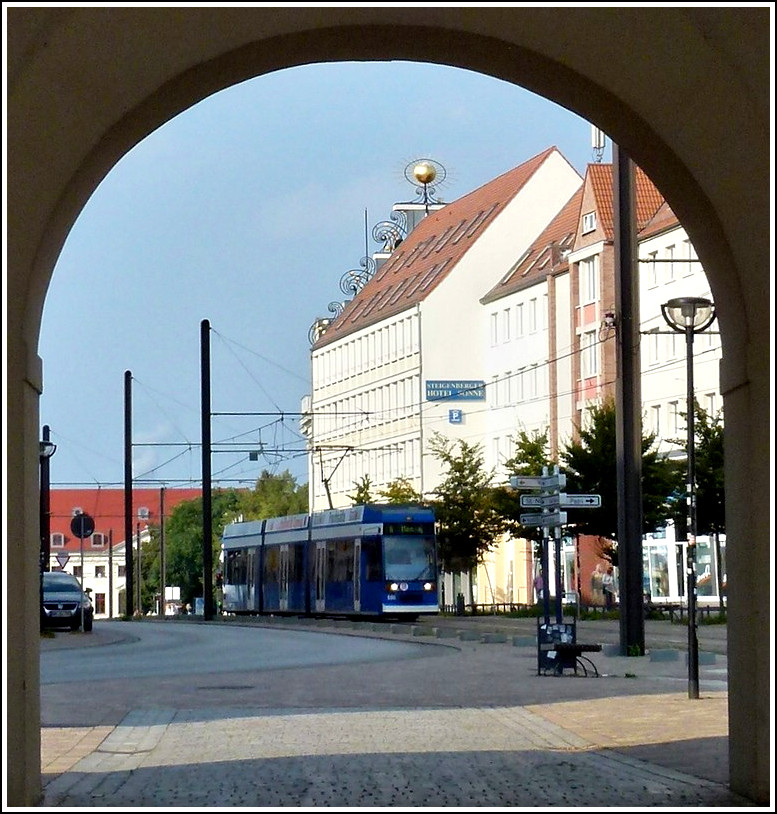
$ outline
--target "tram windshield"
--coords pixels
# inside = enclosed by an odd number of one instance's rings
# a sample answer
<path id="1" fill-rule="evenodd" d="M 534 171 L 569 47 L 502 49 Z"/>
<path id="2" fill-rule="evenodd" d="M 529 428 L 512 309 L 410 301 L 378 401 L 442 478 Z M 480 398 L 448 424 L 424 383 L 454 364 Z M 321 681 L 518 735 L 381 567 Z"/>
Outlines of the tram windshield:
<path id="1" fill-rule="evenodd" d="M 436 579 L 435 546 L 435 537 L 421 536 L 394 536 L 388 535 L 384 538 L 384 557 L 385 579 L 391 581 L 432 580 Z"/>

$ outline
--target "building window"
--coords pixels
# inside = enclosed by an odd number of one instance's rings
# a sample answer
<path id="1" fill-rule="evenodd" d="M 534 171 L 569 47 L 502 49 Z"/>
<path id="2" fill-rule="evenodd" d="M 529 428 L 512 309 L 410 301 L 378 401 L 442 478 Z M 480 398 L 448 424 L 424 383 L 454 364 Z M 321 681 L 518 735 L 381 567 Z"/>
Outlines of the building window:
<path id="1" fill-rule="evenodd" d="M 716 393 L 708 393 L 705 398 L 706 400 L 706 412 L 711 418 L 715 416 L 716 408 Z"/>
<path id="2" fill-rule="evenodd" d="M 120 564 L 117 568 L 117 577 L 120 578 L 124 578 L 126 573 L 125 570 L 125 566 Z"/>
<path id="3" fill-rule="evenodd" d="M 673 401 L 669 403 L 669 424 L 672 433 L 676 434 L 680 432 L 680 422 L 679 401 Z"/>
<path id="4" fill-rule="evenodd" d="M 596 228 L 596 212 L 590 212 L 586 213 L 582 216 L 582 233 L 585 234 L 594 231 Z"/>
<path id="5" fill-rule="evenodd" d="M 694 262 L 697 258 L 694 248 L 689 240 L 685 240 L 683 243 L 683 249 L 684 259 L 687 261 L 683 264 L 684 268 L 684 272 L 685 276 L 691 276 L 694 272 Z"/>
<path id="6" fill-rule="evenodd" d="M 104 547 L 106 543 L 106 535 L 98 532 L 94 532 L 91 537 L 91 543 L 92 547 Z"/>
<path id="7" fill-rule="evenodd" d="M 538 299 L 534 298 L 529 301 L 529 316 L 528 314 L 529 322 L 529 333 L 534 333 L 537 329 L 537 300 Z"/>
<path id="8" fill-rule="evenodd" d="M 104 593 L 96 593 L 94 599 L 94 610 L 96 614 L 105 614 L 106 610 L 106 597 Z"/>
<path id="9" fill-rule="evenodd" d="M 106 567 L 103 565 L 95 565 L 95 578 L 105 578 L 106 574 Z"/>
<path id="10" fill-rule="evenodd" d="M 665 279 L 670 282 L 674 277 L 674 269 L 676 257 L 675 246 L 672 245 L 665 248 L 666 270 L 667 268 Z"/>
<path id="11" fill-rule="evenodd" d="M 599 301 L 599 257 L 598 255 L 586 260 L 581 261 L 579 265 L 580 273 L 580 302 L 582 305 Z"/>
<path id="12" fill-rule="evenodd" d="M 525 332 L 524 325 L 524 305 L 519 303 L 516 307 L 516 336 L 519 337 L 523 336 Z"/>
<path id="13" fill-rule="evenodd" d="M 657 436 L 660 436 L 660 421 L 661 405 L 654 405 L 651 409 L 651 432 Z"/>
<path id="14" fill-rule="evenodd" d="M 64 534 L 57 532 L 51 534 L 50 544 L 52 548 L 59 548 L 64 547 L 65 541 Z"/>
<path id="15" fill-rule="evenodd" d="M 651 365 L 656 365 L 659 361 L 659 343 L 660 335 L 657 328 L 650 331 L 647 339 L 648 347 L 648 363 Z"/>
<path id="16" fill-rule="evenodd" d="M 492 347 L 498 344 L 498 313 L 492 313 L 490 321 L 491 327 L 491 343 Z"/>
<path id="17" fill-rule="evenodd" d="M 80 579 L 82 578 L 82 568 L 79 564 L 79 566 L 74 566 L 73 569 L 73 576 Z"/>
<path id="18" fill-rule="evenodd" d="M 581 374 L 582 378 L 589 378 L 598 375 L 598 351 L 597 340 L 595 331 L 586 332 L 581 335 Z"/>
<path id="19" fill-rule="evenodd" d="M 648 254 L 648 284 L 649 288 L 654 288 L 658 286 L 659 282 L 659 272 L 657 260 L 657 252 L 653 251 Z"/>
<path id="20" fill-rule="evenodd" d="M 502 341 L 506 343 L 510 341 L 511 337 L 511 309 L 508 308 L 503 311 L 503 334 Z"/>

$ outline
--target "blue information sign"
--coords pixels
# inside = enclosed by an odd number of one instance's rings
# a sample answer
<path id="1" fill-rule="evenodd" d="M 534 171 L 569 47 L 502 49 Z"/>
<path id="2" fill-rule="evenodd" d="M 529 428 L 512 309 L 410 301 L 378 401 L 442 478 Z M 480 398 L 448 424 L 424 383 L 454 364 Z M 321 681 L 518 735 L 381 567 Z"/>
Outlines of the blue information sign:
<path id="1" fill-rule="evenodd" d="M 486 400 L 485 380 L 426 380 L 426 400 L 432 401 L 443 400 Z"/>
<path id="2" fill-rule="evenodd" d="M 463 411 L 460 409 L 453 409 L 449 411 L 449 423 L 454 424 L 459 424 L 463 423 Z"/>

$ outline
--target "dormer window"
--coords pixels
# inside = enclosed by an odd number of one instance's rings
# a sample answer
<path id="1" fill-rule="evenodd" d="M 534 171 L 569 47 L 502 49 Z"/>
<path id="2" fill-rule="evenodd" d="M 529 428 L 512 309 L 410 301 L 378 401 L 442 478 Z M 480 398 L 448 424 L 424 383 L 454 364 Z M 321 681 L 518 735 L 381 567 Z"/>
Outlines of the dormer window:
<path id="1" fill-rule="evenodd" d="M 594 231 L 596 228 L 596 212 L 590 212 L 583 215 L 582 220 L 582 233 L 585 234 Z"/>
<path id="2" fill-rule="evenodd" d="M 60 548 L 64 547 L 65 543 L 64 534 L 57 532 L 51 533 L 50 544 L 52 548 Z"/>

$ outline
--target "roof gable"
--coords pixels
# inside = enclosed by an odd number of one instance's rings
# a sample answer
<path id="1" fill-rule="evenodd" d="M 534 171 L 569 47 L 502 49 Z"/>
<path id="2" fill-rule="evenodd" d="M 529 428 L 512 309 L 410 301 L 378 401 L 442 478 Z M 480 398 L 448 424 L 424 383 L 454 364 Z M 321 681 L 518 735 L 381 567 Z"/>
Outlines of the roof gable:
<path id="1" fill-rule="evenodd" d="M 568 267 L 567 253 L 572 249 L 576 235 L 583 190 L 581 186 L 572 196 L 555 217 L 499 283 L 495 286 L 481 299 L 481 303 L 485 304 L 530 286 L 549 275 L 560 272 Z"/>
<path id="2" fill-rule="evenodd" d="M 559 152 L 556 147 L 550 147 L 531 159 L 439 210 L 429 213 L 362 289 L 343 309 L 313 346 L 314 351 L 365 327 L 399 313 L 424 300 L 447 276 L 493 221 L 516 196 L 551 154 Z"/>
<path id="3" fill-rule="evenodd" d="M 604 240 L 610 241 L 614 239 L 613 171 L 613 164 L 589 164 L 587 170 L 585 184 L 593 200 L 597 214 L 597 226 Z M 653 183 L 640 167 L 635 165 L 634 181 L 637 231 L 640 231 L 656 213 L 664 201 L 663 197 Z"/>

